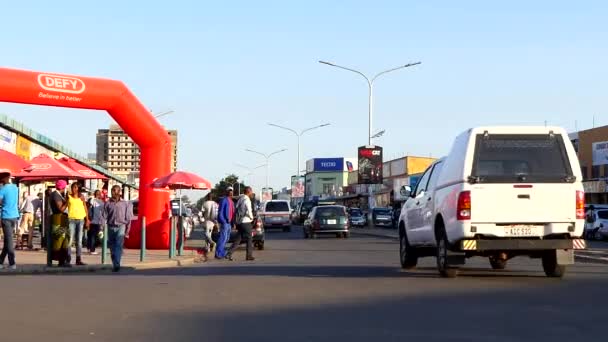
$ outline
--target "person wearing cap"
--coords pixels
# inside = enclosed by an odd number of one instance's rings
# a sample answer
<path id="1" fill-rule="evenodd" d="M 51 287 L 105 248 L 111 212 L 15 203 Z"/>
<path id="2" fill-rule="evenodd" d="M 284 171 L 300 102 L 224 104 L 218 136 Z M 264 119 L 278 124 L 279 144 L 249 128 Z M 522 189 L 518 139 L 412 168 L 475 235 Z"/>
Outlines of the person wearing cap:
<path id="1" fill-rule="evenodd" d="M 71 267 L 69 261 L 70 247 L 69 242 L 70 242 L 68 222 L 68 217 L 66 211 L 68 206 L 65 191 L 68 183 L 64 180 L 58 180 L 55 185 L 55 190 L 50 194 L 51 221 L 52 252 L 53 260 L 57 260 L 60 267 Z"/>
<path id="2" fill-rule="evenodd" d="M 3 248 L 0 257 L 0 268 L 4 268 L 4 261 L 8 255 L 10 269 L 16 269 L 15 254 L 15 245 L 13 239 L 13 233 L 18 221 L 19 217 L 18 200 L 19 202 L 19 191 L 16 185 L 10 182 L 10 172 L 0 172 L 0 183 L 2 186 L 0 189 L 0 204 L 3 208 L 0 212 L 3 234 Z"/>
<path id="3" fill-rule="evenodd" d="M 232 224 L 234 219 L 235 210 L 234 203 L 232 199 L 233 193 L 233 188 L 229 186 L 226 190 L 226 196 L 221 200 L 218 212 L 218 221 L 220 225 L 219 231 L 220 233 L 217 243 L 215 259 L 225 259 L 227 255 L 226 245 L 229 240 L 232 228 Z"/>

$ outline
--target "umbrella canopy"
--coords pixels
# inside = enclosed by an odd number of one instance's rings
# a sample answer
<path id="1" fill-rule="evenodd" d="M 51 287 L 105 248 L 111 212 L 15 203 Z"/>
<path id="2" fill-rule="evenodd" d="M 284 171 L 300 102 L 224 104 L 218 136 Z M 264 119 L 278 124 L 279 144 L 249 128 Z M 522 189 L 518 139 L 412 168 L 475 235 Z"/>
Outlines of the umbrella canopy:
<path id="1" fill-rule="evenodd" d="M 153 182 L 152 185 L 153 188 L 168 188 L 173 190 L 184 189 L 188 189 L 207 190 L 212 188 L 211 182 L 199 176 L 192 173 L 181 171 L 177 171 L 172 173 L 158 179 Z"/>
<path id="2" fill-rule="evenodd" d="M 20 157 L 10 152 L 0 149 L 0 172 L 9 172 L 13 174 L 17 173 L 26 168 L 30 166 L 30 163 L 26 161 Z"/>
<path id="3" fill-rule="evenodd" d="M 80 174 L 81 178 L 88 179 L 97 179 L 106 180 L 109 178 L 94 170 L 80 163 L 74 159 L 66 157 L 63 157 L 59 159 L 60 164 L 61 163 Z"/>
<path id="4" fill-rule="evenodd" d="M 83 177 L 78 173 L 51 157 L 45 154 L 41 154 L 33 159 L 29 162 L 29 167 L 24 170 L 13 175 L 14 177 L 21 178 L 27 178 L 27 180 L 41 180 L 62 178 L 67 179 L 82 179 Z"/>

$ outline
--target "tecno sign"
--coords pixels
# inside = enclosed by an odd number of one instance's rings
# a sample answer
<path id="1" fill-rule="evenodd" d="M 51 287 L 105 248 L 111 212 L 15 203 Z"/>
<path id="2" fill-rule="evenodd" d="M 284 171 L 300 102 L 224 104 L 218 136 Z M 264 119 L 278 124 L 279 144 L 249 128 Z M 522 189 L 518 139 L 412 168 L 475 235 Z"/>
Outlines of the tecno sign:
<path id="1" fill-rule="evenodd" d="M 41 88 L 48 91 L 53 91 L 74 94 L 79 94 L 84 92 L 85 88 L 85 83 L 81 80 L 75 77 L 63 76 L 47 74 L 38 74 L 38 82 Z"/>

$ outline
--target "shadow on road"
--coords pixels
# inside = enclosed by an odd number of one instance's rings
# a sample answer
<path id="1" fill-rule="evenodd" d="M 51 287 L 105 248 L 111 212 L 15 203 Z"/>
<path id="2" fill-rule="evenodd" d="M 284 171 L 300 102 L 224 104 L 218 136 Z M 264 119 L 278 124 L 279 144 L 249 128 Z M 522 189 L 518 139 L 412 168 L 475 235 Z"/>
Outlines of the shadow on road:
<path id="1" fill-rule="evenodd" d="M 301 298 L 295 303 L 273 303 L 271 299 L 255 308 L 250 307 L 239 309 L 238 304 L 220 311 L 180 311 L 144 313 L 139 316 L 136 324 L 122 325 L 118 331 L 107 332 L 111 334 L 120 333 L 122 340 L 140 341 L 141 335 L 154 336 L 155 340 L 178 341 L 347 341 L 411 341 L 440 342 L 463 341 L 472 342 L 503 341 L 600 341 L 605 339 L 605 327 L 601 324 L 589 324 L 589 322 L 600 322 L 606 318 L 608 301 L 605 296 L 595 301 L 583 300 L 577 295 L 586 290 L 598 290 L 608 282 L 603 281 L 552 282 L 550 286 L 527 288 L 516 287 L 480 289 L 467 291 L 452 290 L 447 282 L 445 290 L 420 293 L 402 294 L 390 297 L 342 298 L 332 301 L 310 298 Z M 200 298 L 204 306 L 205 297 L 203 293 Z"/>

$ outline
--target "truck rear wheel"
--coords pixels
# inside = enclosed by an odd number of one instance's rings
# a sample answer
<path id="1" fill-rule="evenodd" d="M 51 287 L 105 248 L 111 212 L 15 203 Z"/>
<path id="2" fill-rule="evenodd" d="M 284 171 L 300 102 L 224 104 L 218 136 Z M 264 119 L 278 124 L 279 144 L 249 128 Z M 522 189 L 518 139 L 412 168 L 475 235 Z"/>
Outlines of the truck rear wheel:
<path id="1" fill-rule="evenodd" d="M 405 232 L 400 233 L 400 261 L 402 269 L 414 269 L 417 265 L 418 257 L 415 252 L 414 248 L 410 246 Z"/>
<path id="2" fill-rule="evenodd" d="M 454 278 L 458 276 L 458 268 L 450 267 L 448 263 L 449 243 L 445 231 L 441 228 L 437 237 L 437 267 L 439 272 L 442 277 L 449 278 Z"/>
<path id="3" fill-rule="evenodd" d="M 542 263 L 543 269 L 546 275 L 546 276 L 556 278 L 561 278 L 565 275 L 566 269 L 566 265 L 560 265 L 557 263 L 557 259 L 555 251 L 549 251 L 542 256 Z"/>

